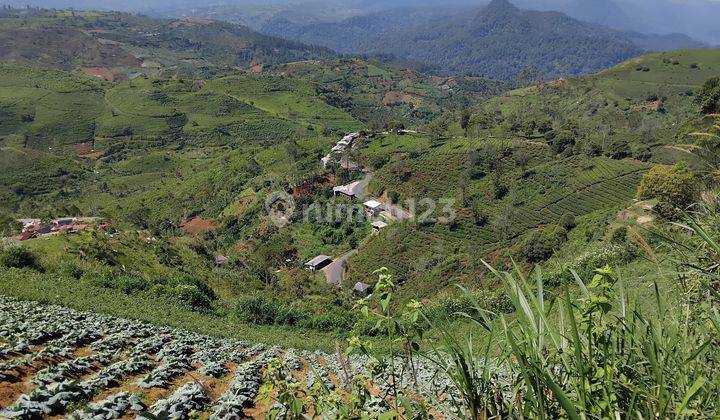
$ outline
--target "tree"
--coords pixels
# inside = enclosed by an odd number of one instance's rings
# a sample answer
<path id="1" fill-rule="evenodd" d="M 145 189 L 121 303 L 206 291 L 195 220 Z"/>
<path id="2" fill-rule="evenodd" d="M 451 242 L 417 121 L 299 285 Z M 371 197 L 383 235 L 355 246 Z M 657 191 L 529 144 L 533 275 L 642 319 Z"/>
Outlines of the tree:
<path id="1" fill-rule="evenodd" d="M 449 126 L 446 116 L 441 116 L 433 121 L 428 125 L 427 129 L 432 136 L 435 141 L 439 140 L 443 138 L 446 134 Z"/>
<path id="2" fill-rule="evenodd" d="M 464 109 L 461 115 L 460 122 L 460 127 L 464 130 L 465 136 L 466 138 L 468 135 L 468 129 L 470 125 L 471 116 L 471 112 L 467 109 Z"/>
<path id="3" fill-rule="evenodd" d="M 522 130 L 524 133 L 526 137 L 532 137 L 532 136 L 535 132 L 537 128 L 537 124 L 536 121 L 531 119 L 531 120 L 524 121 L 522 124 Z"/>
<path id="4" fill-rule="evenodd" d="M 0 255 L 0 266 L 8 268 L 37 268 L 38 266 L 35 256 L 25 247 L 15 244 L 3 245 Z"/>
<path id="5" fill-rule="evenodd" d="M 553 124 L 551 120 L 549 119 L 543 119 L 538 122 L 537 123 L 537 129 L 540 134 L 544 135 L 549 132 L 553 130 Z"/>
<path id="6" fill-rule="evenodd" d="M 668 166 L 658 165 L 652 168 L 649 172 L 645 174 L 641 181 L 636 194 L 637 198 L 641 200 L 650 199 L 658 199 L 662 206 L 668 205 L 674 208 L 684 209 L 694 202 L 697 196 L 699 188 L 699 183 L 696 174 L 692 172 L 686 163 L 682 162 L 673 166 Z"/>
<path id="7" fill-rule="evenodd" d="M 575 139 L 576 135 L 570 130 L 563 129 L 559 131 L 552 131 L 546 134 L 546 139 L 555 153 L 558 154 L 563 153 L 567 149 L 575 144 Z"/>
<path id="8" fill-rule="evenodd" d="M 720 113 L 720 78 L 716 76 L 707 79 L 697 94 L 695 100 L 701 106 L 701 112 L 705 114 Z"/>
<path id="9" fill-rule="evenodd" d="M 405 125 L 400 121 L 394 120 L 390 120 L 385 126 L 386 129 L 391 132 L 396 134 L 405 129 Z"/>
<path id="10" fill-rule="evenodd" d="M 524 176 L 525 172 L 526 174 L 527 167 L 530 162 L 531 158 L 529 154 L 527 152 L 523 151 L 519 152 L 515 158 L 515 163 L 521 170 Z"/>
<path id="11" fill-rule="evenodd" d="M 576 222 L 575 216 L 570 213 L 564 213 L 560 220 L 560 224 L 565 230 L 569 231 L 576 227 L 577 223 Z"/>
<path id="12" fill-rule="evenodd" d="M 536 263 L 546 260 L 552 256 L 553 252 L 561 246 L 567 239 L 567 231 L 559 226 L 554 225 L 540 228 L 534 231 L 521 242 L 520 249 L 521 254 L 529 263 Z"/>
<path id="13" fill-rule="evenodd" d="M 21 227 L 22 227 L 20 223 L 15 220 L 11 215 L 0 211 L 0 236 L 10 236 L 20 231 Z"/>

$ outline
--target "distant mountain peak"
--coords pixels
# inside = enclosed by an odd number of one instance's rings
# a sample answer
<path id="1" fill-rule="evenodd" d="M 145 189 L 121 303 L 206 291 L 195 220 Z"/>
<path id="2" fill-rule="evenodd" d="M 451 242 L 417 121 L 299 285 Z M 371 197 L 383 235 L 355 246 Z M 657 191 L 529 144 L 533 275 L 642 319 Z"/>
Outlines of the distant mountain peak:
<path id="1" fill-rule="evenodd" d="M 482 10 L 482 14 L 487 15 L 499 15 L 514 14 L 520 10 L 508 0 L 493 0 Z"/>

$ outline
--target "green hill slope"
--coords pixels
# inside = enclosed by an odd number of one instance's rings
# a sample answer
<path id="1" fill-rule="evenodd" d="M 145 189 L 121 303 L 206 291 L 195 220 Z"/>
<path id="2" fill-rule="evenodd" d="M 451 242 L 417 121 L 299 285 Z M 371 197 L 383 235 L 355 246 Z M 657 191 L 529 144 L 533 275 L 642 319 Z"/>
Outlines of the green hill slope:
<path id="1" fill-rule="evenodd" d="M 489 278 L 482 259 L 503 267 L 514 260 L 523 268 L 552 259 L 553 255 L 598 249 L 598 264 L 631 260 L 638 255 L 633 244 L 615 245 L 620 213 L 640 213 L 634 198 L 640 178 L 655 164 L 689 161 L 694 169 L 705 169 L 688 146 L 694 131 L 713 135 L 694 97 L 705 79 L 720 68 L 716 54 L 703 50 L 650 55 L 590 76 L 551 81 L 485 98 L 501 86 L 473 78 L 438 78 L 362 60 L 307 61 L 200 78 L 154 76 L 109 82 L 73 73 L 3 63 L 0 90 L 2 166 L 0 189 L 3 216 L 48 218 L 71 214 L 104 216 L 114 221 L 114 234 L 65 234 L 28 240 L 27 244 L 48 274 L 37 274 L 44 284 L 59 275 L 67 285 L 78 279 L 98 293 L 123 293 L 148 305 L 160 298 L 237 322 L 299 326 L 326 331 L 345 331 L 358 320 L 349 314 L 353 299 L 348 290 L 356 281 L 373 282 L 375 269 L 386 265 L 397 276 L 399 300 L 424 299 L 432 305 L 443 299 L 454 299 L 456 282 L 471 287 L 500 309 L 503 304 L 502 293 Z M 368 196 L 408 208 L 410 199 L 429 220 L 393 220 L 376 235 L 366 220 L 342 218 L 303 219 L 303 210 L 314 204 L 324 209 L 361 203 L 333 195 L 332 187 L 369 178 Z M 380 128 L 361 134 L 349 157 L 373 172 L 370 176 L 335 167 L 324 169 L 319 162 L 344 134 L 372 126 Z M 302 270 L 304 262 L 318 255 L 348 256 L 343 290 L 328 287 L 323 273 Z M 283 229 L 273 224 L 266 211 L 265 199 L 279 190 L 292 195 L 298 210 Z M 431 134 L 395 134 L 390 118 L 427 129 Z M 547 281 L 551 285 L 567 280 L 558 268 Z M 457 216 L 445 224 L 438 218 L 448 211 Z M 460 112 L 478 101 L 469 115 Z M 386 120 L 372 117 L 387 112 Z"/>
<path id="2" fill-rule="evenodd" d="M 84 67 L 100 67 L 121 79 L 138 72 L 156 72 L 162 69 L 173 73 L 192 74 L 200 72 L 213 72 L 223 69 L 332 57 L 333 53 L 326 49 L 309 46 L 264 35 L 242 26 L 208 20 L 163 20 L 116 12 L 87 12 L 26 9 L 0 11 L 0 38 L 3 44 L 0 54 L 1 60 L 29 64 L 38 64 L 68 70 Z"/>
<path id="3" fill-rule="evenodd" d="M 361 247 L 358 255 L 350 261 L 348 283 L 370 280 L 373 266 L 388 266 L 407 283 L 406 292 L 420 296 L 459 281 L 471 284 L 485 271 L 478 258 L 493 260 L 509 256 L 521 259 L 519 245 L 536 230 L 563 223 L 570 215 L 595 230 L 607 224 L 617 212 L 631 205 L 641 176 L 654 163 L 667 164 L 685 160 L 703 171 L 706 164 L 684 144 L 694 142 L 688 134 L 705 125 L 701 120 L 693 96 L 708 77 L 720 72 L 720 54 L 710 50 L 688 50 L 643 56 L 591 76 L 547 82 L 501 94 L 482 103 L 470 119 L 468 130 L 470 138 L 397 140 L 390 138 L 373 140 L 365 151 L 369 160 L 382 162 L 371 184 L 372 194 L 398 197 L 401 206 L 408 200 L 451 198 L 456 202 L 458 218 L 451 225 L 435 224 L 393 226 Z"/>

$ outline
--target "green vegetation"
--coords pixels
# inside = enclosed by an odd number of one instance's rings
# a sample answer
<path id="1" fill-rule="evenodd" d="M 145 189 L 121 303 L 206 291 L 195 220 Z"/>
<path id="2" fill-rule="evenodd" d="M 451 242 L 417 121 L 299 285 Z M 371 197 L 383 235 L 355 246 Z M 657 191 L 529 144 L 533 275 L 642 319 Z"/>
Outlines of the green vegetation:
<path id="1" fill-rule="evenodd" d="M 672 167 L 667 167 L 657 166 L 651 169 L 643 178 L 638 188 L 637 195 L 637 199 L 655 199 L 659 200 L 658 205 L 669 206 L 673 208 L 685 209 L 692 204 L 697 199 L 699 183 L 696 175 L 689 170 L 686 165 L 676 165 Z"/>
<path id="2" fill-rule="evenodd" d="M 329 47 L 347 54 L 378 54 L 401 60 L 423 70 L 475 75 L 522 84 L 545 78 L 553 78 L 597 71 L 642 53 L 643 48 L 636 43 L 638 37 L 578 21 L 560 13 L 548 13 L 519 9 L 506 0 L 493 0 L 488 6 L 459 11 L 439 6 L 435 11 L 429 8 L 402 8 L 354 17 L 338 22 L 326 22 L 294 23 L 283 17 L 274 18 L 264 26 L 263 31 L 287 38 Z M 664 42 L 661 37 L 648 36 L 647 43 L 657 42 L 662 50 Z"/>
<path id="3" fill-rule="evenodd" d="M 682 244 L 671 244 L 671 254 L 679 268 L 705 260 L 706 264 L 694 265 L 690 272 L 665 273 L 683 289 L 668 301 L 656 278 L 652 283 L 653 297 L 646 303 L 633 287 L 638 278 L 622 279 L 608 266 L 595 270 L 589 279 L 574 275 L 575 291 L 566 288 L 556 295 L 543 287 L 545 278 L 539 268 L 528 278 L 519 270 L 505 273 L 487 266 L 504 287 L 514 309 L 514 315 L 510 316 L 487 309 L 482 303 L 474 300 L 473 309 L 462 314 L 486 333 L 476 337 L 454 333 L 444 324 L 437 324 L 427 318 L 422 303 L 415 301 L 394 311 L 392 303 L 394 297 L 392 276 L 382 270 L 372 302 L 360 301 L 357 310 L 376 324 L 376 329 L 387 331 L 388 339 L 394 343 L 403 363 L 394 363 L 395 353 L 387 354 L 374 351 L 370 343 L 355 337 L 349 340 L 348 352 L 359 351 L 370 357 L 366 377 L 358 377 L 353 386 L 339 392 L 321 388 L 286 387 L 281 366 L 267 372 L 264 396 L 270 413 L 303 414 L 318 401 L 335 401 L 337 406 L 323 408 L 360 416 L 368 410 L 362 404 L 374 386 L 388 388 L 387 410 L 402 418 L 422 417 L 449 402 L 461 416 L 478 419 L 495 416 L 580 419 L 586 416 L 609 418 L 634 413 L 641 417 L 687 417 L 710 418 L 716 413 L 720 386 L 716 375 L 720 362 L 714 348 L 720 335 L 715 259 L 719 257 L 717 214 L 711 209 L 697 219 L 685 218 L 694 236 Z M 412 384 L 425 374 L 418 360 L 427 360 L 438 365 L 451 381 L 450 397 L 437 393 L 408 395 L 400 390 L 401 367 L 406 367 Z M 438 338 L 428 338 L 426 334 L 429 327 L 440 333 Z M 695 254 L 690 261 L 684 253 Z"/>
<path id="4" fill-rule="evenodd" d="M 3 248 L 0 258 L 0 290 L 2 294 L 271 343 L 330 348 L 352 328 L 387 349 L 386 339 L 395 333 L 373 329 L 374 324 L 353 311 L 355 282 L 376 283 L 375 269 L 385 266 L 396 276 L 392 309 L 422 300 L 429 323 L 448 318 L 450 331 L 469 331 L 458 313 L 511 312 L 514 298 L 483 261 L 503 270 L 515 265 L 525 273 L 538 264 L 544 269 L 543 285 L 551 296 L 575 281 L 571 269 L 587 280 L 598 267 L 613 264 L 618 276 L 651 272 L 647 261 L 661 243 L 641 233 L 666 222 L 656 216 L 675 216 L 713 189 L 718 164 L 716 119 L 705 106 L 715 93 L 711 77 L 719 64 L 716 51 L 682 51 L 646 56 L 588 77 L 547 82 L 504 93 L 506 85 L 472 77 L 437 77 L 360 59 L 293 60 L 326 56 L 263 38 L 276 54 L 250 43 L 247 55 L 229 47 L 230 55 L 213 42 L 239 31 L 214 22 L 158 21 L 127 15 L 32 11 L 6 12 L 1 25 L 32 28 L 85 27 L 83 36 L 118 41 L 109 44 L 161 65 L 136 77 L 107 80 L 63 70 L 93 64 L 78 56 L 63 66 L 33 58 L 0 65 L 0 220 L 5 237 L 19 233 L 15 218 L 49 219 L 69 215 L 98 216 L 111 222 L 102 229 L 45 235 Z M 401 217 L 375 233 L 366 219 L 303 218 L 302 209 L 362 203 L 334 195 L 332 187 L 363 179 L 369 182 L 367 195 L 428 216 L 422 220 Z M 341 288 L 329 287 L 324 273 L 304 270 L 303 264 L 318 255 L 347 256 Z M 343 153 L 347 167 L 355 163 L 373 172 L 366 175 L 333 165 L 323 169 L 320 159 L 349 132 L 359 132 L 352 148 Z M 266 199 L 280 190 L 292 196 L 298 211 L 279 229 L 266 212 Z M 160 34 L 141 43 L 136 32 L 150 29 Z M 208 60 L 184 67 L 181 57 Z M 182 39 L 198 41 L 197 51 L 190 51 Z"/>

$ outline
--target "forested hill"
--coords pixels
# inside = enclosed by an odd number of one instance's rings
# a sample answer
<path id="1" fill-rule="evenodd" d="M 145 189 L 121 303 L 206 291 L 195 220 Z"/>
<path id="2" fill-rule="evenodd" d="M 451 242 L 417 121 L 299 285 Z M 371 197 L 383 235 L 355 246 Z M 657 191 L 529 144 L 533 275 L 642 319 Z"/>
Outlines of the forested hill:
<path id="1" fill-rule="evenodd" d="M 246 27 L 217 21 L 198 19 L 184 19 L 178 20 L 158 19 L 118 12 L 86 12 L 28 9 L 2 9 L 0 16 L 0 60 L 42 65 L 67 70 L 85 66 L 108 68 L 105 74 L 120 73 L 124 70 L 142 68 L 145 73 L 156 68 L 178 67 L 189 68 L 220 68 L 243 67 L 259 64 L 275 64 L 301 60 L 327 58 L 335 55 L 329 50 L 261 34 Z"/>
<path id="2" fill-rule="evenodd" d="M 440 70 L 452 73 L 476 74 L 495 79 L 508 81 L 529 70 L 537 77 L 556 77 L 594 72 L 640 54 L 647 49 L 665 49 L 664 44 L 671 41 L 668 47 L 677 46 L 678 40 L 651 36 L 639 36 L 605 28 L 573 19 L 562 13 L 521 10 L 506 0 L 495 0 L 483 9 L 463 12 L 431 13 L 427 10 L 399 9 L 348 19 L 342 22 L 304 25 L 294 24 L 283 18 L 278 18 L 265 25 L 263 32 L 309 43 L 327 46 L 345 53 L 390 54 L 408 62 L 421 63 L 421 70 Z"/>

